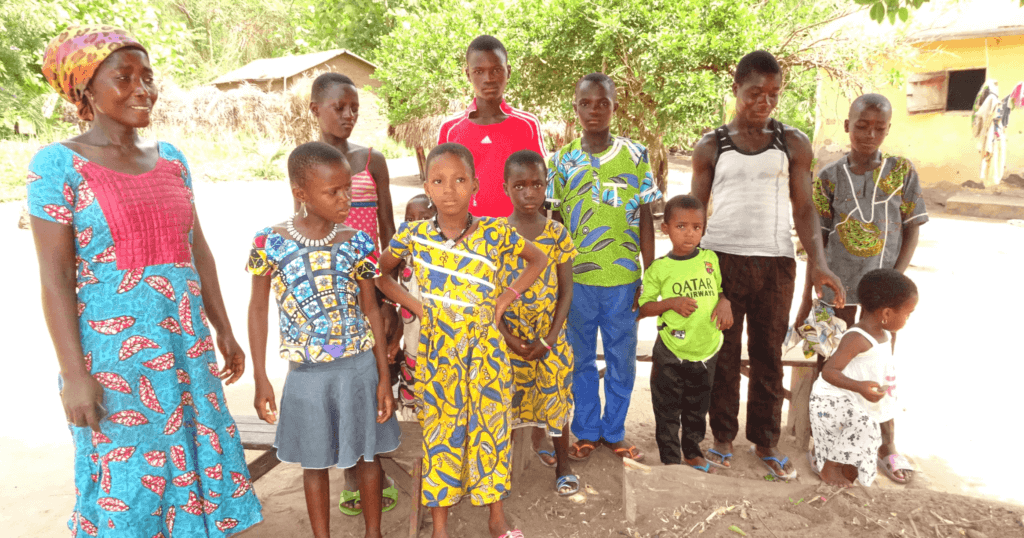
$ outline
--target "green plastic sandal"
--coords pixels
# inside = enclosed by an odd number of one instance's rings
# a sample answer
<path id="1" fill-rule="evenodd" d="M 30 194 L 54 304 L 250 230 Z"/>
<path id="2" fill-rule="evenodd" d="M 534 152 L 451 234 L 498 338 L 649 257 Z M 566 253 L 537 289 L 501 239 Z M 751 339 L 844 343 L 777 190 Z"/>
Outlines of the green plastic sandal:
<path id="1" fill-rule="evenodd" d="M 398 498 L 398 492 L 393 479 L 389 478 L 389 486 L 382 491 L 382 498 L 390 499 L 393 502 L 388 506 L 383 506 L 383 500 L 382 503 L 382 513 L 392 510 L 396 507 Z"/>
<path id="2" fill-rule="evenodd" d="M 342 490 L 339 505 L 339 509 L 344 515 L 351 516 L 356 516 L 362 514 L 362 508 L 350 508 L 345 506 L 345 503 L 350 502 L 355 503 L 360 502 L 361 499 L 359 491 Z"/>

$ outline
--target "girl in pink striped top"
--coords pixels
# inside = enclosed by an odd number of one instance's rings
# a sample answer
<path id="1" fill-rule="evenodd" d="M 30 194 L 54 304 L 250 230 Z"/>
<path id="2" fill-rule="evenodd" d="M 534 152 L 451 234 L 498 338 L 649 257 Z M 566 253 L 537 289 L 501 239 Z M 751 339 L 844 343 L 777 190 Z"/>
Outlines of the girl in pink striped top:
<path id="1" fill-rule="evenodd" d="M 348 141 L 358 117 L 359 99 L 355 84 L 349 77 L 336 73 L 326 73 L 316 78 L 312 86 L 310 110 L 317 119 L 321 130 L 321 141 L 331 145 L 340 150 L 346 157 L 352 170 L 352 205 L 350 214 L 345 224 L 370 235 L 379 249 L 381 244 L 388 244 L 395 230 L 394 219 L 389 187 L 389 174 L 385 157 L 378 151 Z"/>

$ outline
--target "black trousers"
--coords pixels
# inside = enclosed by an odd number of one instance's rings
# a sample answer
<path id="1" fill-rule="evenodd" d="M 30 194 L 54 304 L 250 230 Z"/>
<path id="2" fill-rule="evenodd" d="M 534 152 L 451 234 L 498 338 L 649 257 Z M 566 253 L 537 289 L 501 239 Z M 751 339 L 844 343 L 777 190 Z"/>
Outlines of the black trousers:
<path id="1" fill-rule="evenodd" d="M 682 457 L 689 459 L 704 456 L 698 444 L 704 439 L 706 432 L 706 419 L 709 408 L 717 358 L 717 354 L 704 362 L 681 361 L 663 343 L 659 335 L 653 350 L 653 363 L 650 383 L 656 427 L 656 439 L 662 464 L 682 464 Z"/>
<path id="2" fill-rule="evenodd" d="M 750 367 L 748 387 L 746 434 L 748 440 L 762 447 L 775 447 L 780 439 L 781 427 L 781 412 L 784 399 L 782 356 L 782 345 L 789 326 L 789 315 L 795 287 L 796 264 L 793 258 L 745 256 L 717 253 L 719 258 L 724 292 L 731 304 L 733 316 L 733 326 L 724 332 L 724 343 L 719 354 L 718 369 L 712 389 L 712 404 L 709 411 L 712 431 L 717 441 L 732 442 L 737 436 L 740 405 L 740 368 L 743 328 L 746 321 Z"/>

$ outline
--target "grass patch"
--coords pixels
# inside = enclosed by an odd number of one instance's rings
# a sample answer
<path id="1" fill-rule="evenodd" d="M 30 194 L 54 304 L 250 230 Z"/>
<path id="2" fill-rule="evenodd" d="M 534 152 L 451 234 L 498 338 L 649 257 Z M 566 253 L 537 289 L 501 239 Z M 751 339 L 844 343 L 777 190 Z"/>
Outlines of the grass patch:
<path id="1" fill-rule="evenodd" d="M 28 166 L 33 156 L 42 144 L 37 141 L 0 140 L 0 202 L 7 202 L 25 199 L 26 195 L 25 181 L 28 171 Z"/>

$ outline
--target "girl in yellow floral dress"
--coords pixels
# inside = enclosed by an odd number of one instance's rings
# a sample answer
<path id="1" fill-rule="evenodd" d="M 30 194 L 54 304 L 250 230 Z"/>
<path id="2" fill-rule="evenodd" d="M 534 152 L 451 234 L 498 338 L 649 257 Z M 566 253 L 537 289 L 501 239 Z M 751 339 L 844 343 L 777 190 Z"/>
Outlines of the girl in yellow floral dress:
<path id="1" fill-rule="evenodd" d="M 471 199 L 479 188 L 470 151 L 460 144 L 448 143 L 435 147 L 427 157 L 425 191 L 438 211 L 433 220 L 403 223 L 380 258 L 380 290 L 421 319 L 421 333 L 416 370 L 415 395 L 424 403 L 419 415 L 424 437 L 423 482 L 423 503 L 432 509 L 434 538 L 446 538 L 448 509 L 466 495 L 475 506 L 490 505 L 489 531 L 492 537 L 522 538 L 522 533 L 508 525 L 501 504 L 509 489 L 512 374 L 503 339 L 496 324 L 508 306 L 539 277 L 548 260 L 542 251 L 520 236 L 502 220 L 474 217 L 468 212 Z M 423 302 L 417 301 L 390 276 L 405 255 L 412 255 Z M 519 277 L 507 285 L 501 280 L 505 266 L 514 264 L 517 257 L 525 260 L 526 266 Z"/>
<path id="2" fill-rule="evenodd" d="M 545 200 L 547 173 L 544 157 L 528 149 L 511 154 L 504 167 L 504 187 L 514 206 L 513 214 L 504 220 L 522 236 L 530 240 L 548 256 L 549 260 L 540 278 L 525 292 L 520 300 L 513 302 L 499 327 L 508 346 L 515 379 L 515 390 L 512 402 L 513 427 L 533 426 L 534 449 L 544 464 L 556 468 L 555 491 L 564 497 L 579 492 L 579 478 L 573 474 L 568 456 L 569 421 L 573 405 L 572 390 L 573 355 L 563 330 L 572 300 L 572 261 L 577 252 L 570 235 L 563 225 L 547 218 L 538 212 Z M 507 282 L 520 274 L 522 266 L 521 262 L 505 266 Z M 546 441 L 547 433 L 554 439 L 554 453 L 539 446 Z"/>

